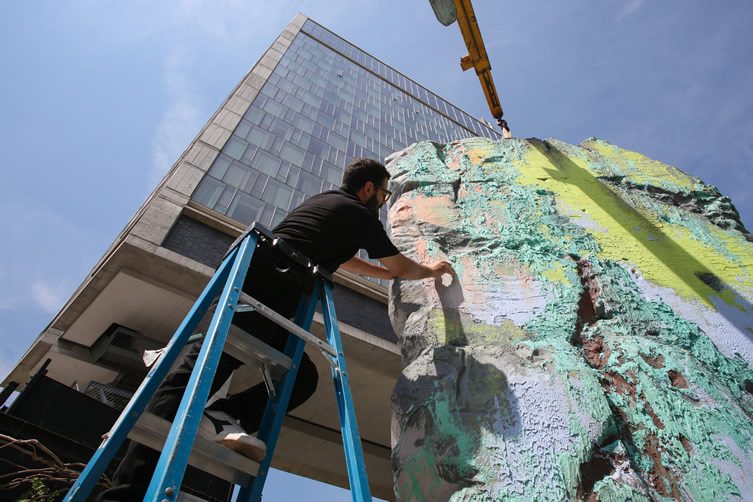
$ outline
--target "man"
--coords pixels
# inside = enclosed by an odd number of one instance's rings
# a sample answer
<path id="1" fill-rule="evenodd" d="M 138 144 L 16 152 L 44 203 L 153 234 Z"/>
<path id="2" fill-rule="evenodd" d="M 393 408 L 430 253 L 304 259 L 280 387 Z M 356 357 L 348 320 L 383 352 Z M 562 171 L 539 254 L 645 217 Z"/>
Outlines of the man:
<path id="1" fill-rule="evenodd" d="M 332 274 L 339 268 L 363 275 L 385 279 L 399 278 L 404 279 L 440 278 L 443 274 L 455 274 L 446 260 L 423 265 L 401 254 L 389 239 L 378 217 L 379 211 L 391 194 L 387 187 L 390 174 L 380 162 L 359 157 L 346 168 L 341 188 L 310 197 L 295 209 L 273 230 L 273 234 Z M 259 384 L 237 394 L 216 401 L 205 410 L 199 434 L 257 460 L 264 458 L 265 445 L 250 434 L 258 429 L 267 399 L 265 385 Z M 309 273 L 277 256 L 266 245 L 256 249 L 243 287 L 244 291 L 287 318 L 293 317 L 301 295 L 310 291 L 314 281 Z M 112 488 L 103 493 L 100 500 L 135 500 L 143 497 L 159 456 L 158 452 L 132 442 L 114 476 Z M 178 407 L 200 349 L 200 343 L 193 345 L 179 367 L 168 375 L 146 410 L 171 421 Z M 286 331 L 256 312 L 235 314 L 233 324 L 279 350 L 283 350 L 287 336 Z M 316 390 L 318 375 L 313 362 L 304 354 L 290 401 L 288 412 L 306 401 Z M 223 354 L 209 395 L 214 394 L 241 363 L 227 354 Z M 371 259 L 378 259 L 383 266 L 372 264 L 355 256 L 359 249 L 365 249 Z"/>

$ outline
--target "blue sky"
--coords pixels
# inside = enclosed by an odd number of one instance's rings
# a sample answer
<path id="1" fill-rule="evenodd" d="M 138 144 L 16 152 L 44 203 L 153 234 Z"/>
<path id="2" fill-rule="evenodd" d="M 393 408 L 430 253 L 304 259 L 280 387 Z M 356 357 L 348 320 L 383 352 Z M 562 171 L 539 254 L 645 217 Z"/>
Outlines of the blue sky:
<path id="1" fill-rule="evenodd" d="M 5 374 L 63 304 L 152 189 L 240 79 L 299 10 L 474 115 L 490 119 L 477 79 L 471 72 L 460 72 L 458 60 L 466 52 L 457 26 L 443 27 L 435 20 L 428 2 L 340 0 L 290 2 L 286 1 L 49 1 L 5 3 L 0 21 L 0 111 L 0 139 L 3 180 L 0 187 L 0 373 Z M 505 112 L 516 137 L 555 137 L 575 144 L 592 135 L 664 161 L 719 187 L 735 204 L 748 228 L 753 228 L 753 198 L 750 180 L 753 154 L 753 3 L 746 0 L 703 2 L 699 0 L 542 0 L 534 2 L 476 0 L 475 7 Z M 305 488 L 314 500 L 348 500 L 346 493 L 294 482 L 285 476 L 271 479 L 266 496 L 273 501 Z"/>

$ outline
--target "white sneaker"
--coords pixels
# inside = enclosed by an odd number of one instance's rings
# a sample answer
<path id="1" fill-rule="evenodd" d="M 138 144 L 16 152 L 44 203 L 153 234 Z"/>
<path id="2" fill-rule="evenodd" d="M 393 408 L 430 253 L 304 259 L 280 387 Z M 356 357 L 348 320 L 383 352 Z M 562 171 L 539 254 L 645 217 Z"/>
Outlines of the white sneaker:
<path id="1" fill-rule="evenodd" d="M 199 428 L 199 435 L 208 440 L 213 441 L 221 445 L 237 452 L 255 461 L 259 462 L 266 456 L 266 446 L 264 442 L 245 432 L 235 421 L 231 416 L 224 412 L 205 410 Z"/>

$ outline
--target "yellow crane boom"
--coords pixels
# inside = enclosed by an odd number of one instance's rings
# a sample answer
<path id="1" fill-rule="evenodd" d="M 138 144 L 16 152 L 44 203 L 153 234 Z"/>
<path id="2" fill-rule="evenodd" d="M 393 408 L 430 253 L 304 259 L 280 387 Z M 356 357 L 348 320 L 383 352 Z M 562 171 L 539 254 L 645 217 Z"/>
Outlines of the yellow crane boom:
<path id="1" fill-rule="evenodd" d="M 503 118 L 503 112 L 491 73 L 491 67 L 480 30 L 476 19 L 471 0 L 429 0 L 438 20 L 446 26 L 457 21 L 466 46 L 469 53 L 461 58 L 460 65 L 463 71 L 474 68 L 482 87 L 491 113 L 501 127 L 505 137 L 510 138 L 511 134 L 508 124 Z"/>

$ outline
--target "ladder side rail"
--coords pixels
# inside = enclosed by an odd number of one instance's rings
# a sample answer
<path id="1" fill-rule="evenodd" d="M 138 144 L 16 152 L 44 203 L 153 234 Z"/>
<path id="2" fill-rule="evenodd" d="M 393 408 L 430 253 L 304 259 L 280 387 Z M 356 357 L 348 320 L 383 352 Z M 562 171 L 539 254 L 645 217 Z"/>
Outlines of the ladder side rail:
<path id="1" fill-rule="evenodd" d="M 334 304 L 331 285 L 328 281 L 323 281 L 324 296 L 322 300 L 322 310 L 328 342 L 337 350 L 337 366 L 332 368 L 332 372 L 337 400 L 342 435 L 352 499 L 359 502 L 372 500 L 365 465 L 362 446 L 355 413 L 355 409 L 350 389 L 349 379 Z"/>
<path id="2" fill-rule="evenodd" d="M 236 255 L 235 251 L 225 258 L 169 342 L 163 354 L 150 370 L 119 417 L 113 425 L 98 448 L 65 497 L 65 502 L 86 502 L 92 490 L 123 443 L 129 433 L 143 412 L 174 362 L 180 354 L 188 339 L 205 314 L 229 274 Z"/>
<path id="3" fill-rule="evenodd" d="M 155 502 L 176 500 L 208 397 L 212 381 L 215 375 L 248 268 L 256 246 L 257 236 L 252 233 L 240 244 L 218 303 L 218 307 L 214 314 L 191 376 L 163 448 L 153 476 L 144 498 Z"/>
<path id="4" fill-rule="evenodd" d="M 246 502 L 261 500 L 262 492 L 271 463 L 292 392 L 305 348 L 305 341 L 289 332 L 284 353 L 294 361 L 291 367 L 283 376 L 279 385 L 276 399 L 269 399 L 264 411 L 257 436 L 261 440 L 266 443 L 267 448 L 265 457 L 260 463 L 257 475 L 253 482 L 241 488 L 236 500 Z M 302 296 L 297 309 L 295 320 L 295 324 L 306 330 L 310 329 L 320 294 L 320 281 L 317 279 L 317 284 L 311 294 Z"/>

